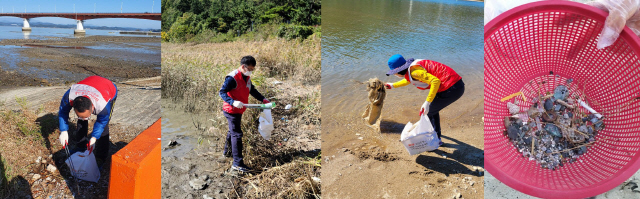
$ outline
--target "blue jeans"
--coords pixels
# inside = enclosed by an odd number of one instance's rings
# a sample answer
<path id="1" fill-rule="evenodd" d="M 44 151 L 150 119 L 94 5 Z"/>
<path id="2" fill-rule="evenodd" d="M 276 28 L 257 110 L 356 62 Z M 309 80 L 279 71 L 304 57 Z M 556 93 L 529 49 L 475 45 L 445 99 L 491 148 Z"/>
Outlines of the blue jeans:
<path id="1" fill-rule="evenodd" d="M 227 118 L 228 122 L 229 130 L 227 135 L 224 150 L 225 155 L 230 149 L 233 157 L 233 166 L 244 166 L 242 150 L 243 150 L 243 145 L 242 141 L 243 133 L 241 129 L 241 122 L 242 114 L 231 114 L 223 111 L 224 116 Z"/>
<path id="2" fill-rule="evenodd" d="M 427 115 L 433 126 L 435 131 L 436 131 L 439 139 L 441 137 L 441 133 L 440 118 L 439 111 L 456 101 L 463 95 L 465 89 L 465 85 L 461 79 L 449 88 L 447 90 L 437 93 L 434 99 L 431 103 L 429 107 L 429 111 Z"/>

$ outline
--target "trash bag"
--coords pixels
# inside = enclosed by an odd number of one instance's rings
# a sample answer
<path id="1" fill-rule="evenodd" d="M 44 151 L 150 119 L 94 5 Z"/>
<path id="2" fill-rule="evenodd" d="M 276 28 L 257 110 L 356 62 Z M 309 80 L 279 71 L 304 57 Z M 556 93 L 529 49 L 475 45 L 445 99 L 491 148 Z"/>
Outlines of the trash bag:
<path id="1" fill-rule="evenodd" d="M 71 155 L 65 162 L 70 169 L 73 176 L 79 179 L 92 182 L 98 182 L 100 176 L 100 172 L 95 159 L 94 153 L 91 153 L 87 150 L 83 152 L 77 152 Z"/>
<path id="2" fill-rule="evenodd" d="M 381 111 L 386 94 L 384 86 L 384 83 L 377 78 L 371 78 L 367 83 L 368 98 L 370 102 L 367 106 L 362 116 L 366 124 L 370 125 L 374 125 L 379 128 Z"/>
<path id="3" fill-rule="evenodd" d="M 269 109 L 265 109 L 260 115 L 258 121 L 259 119 L 259 125 L 258 130 L 260 134 L 264 139 L 268 140 L 270 139 L 272 130 L 274 130 L 273 119 L 272 120 L 271 110 Z"/>
<path id="4" fill-rule="evenodd" d="M 423 114 L 418 122 L 413 124 L 409 121 L 404 128 L 400 140 L 408 151 L 410 155 L 415 155 L 427 151 L 431 151 L 436 150 L 439 146 L 440 139 L 437 137 L 437 133 L 434 129 L 431 123 L 426 114 Z"/>

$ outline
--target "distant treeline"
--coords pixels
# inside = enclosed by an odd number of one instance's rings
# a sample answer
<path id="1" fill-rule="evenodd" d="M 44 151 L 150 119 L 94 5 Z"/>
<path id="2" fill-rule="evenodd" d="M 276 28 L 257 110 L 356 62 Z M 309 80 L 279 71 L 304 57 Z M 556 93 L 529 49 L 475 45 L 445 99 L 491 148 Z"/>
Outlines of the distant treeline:
<path id="1" fill-rule="evenodd" d="M 166 41 L 186 41 L 195 36 L 201 34 L 214 34 L 218 35 L 222 34 L 236 36 L 245 34 L 267 24 L 276 24 L 280 26 L 273 34 L 283 37 L 292 38 L 302 37 L 305 38 L 317 31 L 313 28 L 321 24 L 321 0 L 315 0 L 196 0 L 162 0 L 162 25 L 163 39 Z"/>

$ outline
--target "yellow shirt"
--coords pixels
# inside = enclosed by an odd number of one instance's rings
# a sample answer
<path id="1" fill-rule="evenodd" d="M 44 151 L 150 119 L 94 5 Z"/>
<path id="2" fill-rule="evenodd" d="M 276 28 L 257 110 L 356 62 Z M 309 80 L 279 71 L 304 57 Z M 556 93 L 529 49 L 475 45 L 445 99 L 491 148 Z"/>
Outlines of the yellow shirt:
<path id="1" fill-rule="evenodd" d="M 428 95 L 426 99 L 426 101 L 431 102 L 433 101 L 441 83 L 441 81 L 435 76 L 427 72 L 424 68 L 419 65 L 415 65 L 410 67 L 411 74 L 410 75 L 413 80 L 418 80 L 418 81 L 426 83 L 430 85 L 430 90 Z M 394 83 L 393 82 L 393 87 L 396 88 L 405 86 L 410 84 L 409 80 L 403 79 Z"/>

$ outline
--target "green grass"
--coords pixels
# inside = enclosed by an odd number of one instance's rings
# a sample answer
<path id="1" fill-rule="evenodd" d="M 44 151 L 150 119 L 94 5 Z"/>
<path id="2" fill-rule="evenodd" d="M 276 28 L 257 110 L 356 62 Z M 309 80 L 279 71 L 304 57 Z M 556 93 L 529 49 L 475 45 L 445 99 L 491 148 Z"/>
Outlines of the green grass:
<path id="1" fill-rule="evenodd" d="M 3 180 L 2 185 L 2 186 L 6 186 L 8 181 L 8 180 L 13 178 L 13 176 L 11 176 L 11 172 L 12 174 L 13 172 L 11 167 L 4 158 L 0 156 L 0 157 L 2 164 L 2 169 L 3 167 L 2 174 L 2 179 L 0 180 Z"/>
<path id="2" fill-rule="evenodd" d="M 41 126 L 35 122 L 37 114 L 29 110 L 28 107 L 26 98 L 16 98 L 16 103 L 22 108 L 19 110 L 0 110 L 0 117 L 3 123 L 10 125 L 4 128 L 16 128 L 24 137 L 20 139 L 26 141 L 30 140 L 44 145 L 44 139 L 41 130 Z"/>

